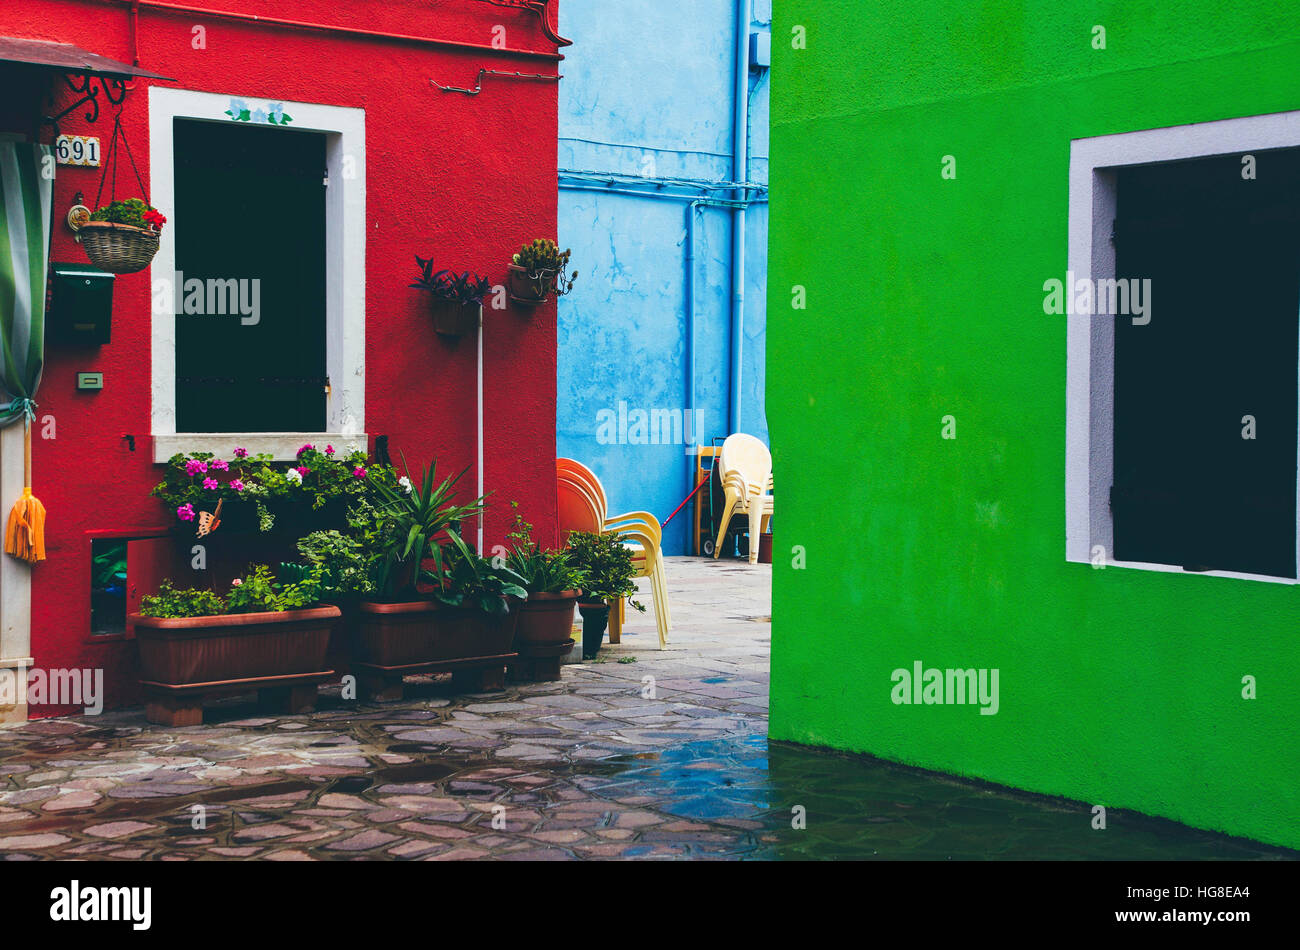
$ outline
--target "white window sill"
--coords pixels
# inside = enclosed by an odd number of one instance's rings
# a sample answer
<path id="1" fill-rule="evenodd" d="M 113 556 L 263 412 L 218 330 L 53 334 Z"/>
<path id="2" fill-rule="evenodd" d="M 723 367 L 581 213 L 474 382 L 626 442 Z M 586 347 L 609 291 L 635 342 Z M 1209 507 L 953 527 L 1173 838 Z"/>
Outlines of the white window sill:
<path id="1" fill-rule="evenodd" d="M 237 446 L 246 449 L 249 455 L 268 453 L 276 460 L 293 461 L 300 446 L 310 443 L 323 451 L 327 445 L 333 445 L 339 455 L 356 450 L 368 451 L 368 437 L 367 433 L 189 433 L 153 435 L 153 462 L 164 463 L 174 455 L 201 452 L 210 452 L 219 457 L 228 459 L 233 457 L 233 451 Z"/>
<path id="2" fill-rule="evenodd" d="M 1179 574 L 1187 576 L 1228 578 L 1291 585 L 1300 584 L 1300 579 L 1220 570 L 1196 571 L 1188 571 L 1180 566 L 1148 562 L 1137 562 L 1106 560 L 1105 569 L 1116 568 L 1141 570 Z M 1067 557 L 1067 561 L 1072 563 L 1091 564 L 1090 558 Z"/>

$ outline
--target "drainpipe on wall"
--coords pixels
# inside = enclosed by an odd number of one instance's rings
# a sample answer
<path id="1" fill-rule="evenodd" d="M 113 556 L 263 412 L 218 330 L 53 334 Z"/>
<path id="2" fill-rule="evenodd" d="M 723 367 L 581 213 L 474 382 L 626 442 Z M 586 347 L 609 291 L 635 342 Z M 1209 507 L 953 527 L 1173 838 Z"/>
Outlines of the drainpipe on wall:
<path id="1" fill-rule="evenodd" d="M 748 193 L 743 189 L 737 189 L 735 200 L 740 203 L 733 210 L 732 299 L 730 355 L 731 359 L 729 405 L 730 433 L 741 431 L 741 385 L 744 312 L 745 248 L 745 201 Z M 736 6 L 733 121 L 733 182 L 747 183 L 747 154 L 750 0 L 737 0 Z"/>

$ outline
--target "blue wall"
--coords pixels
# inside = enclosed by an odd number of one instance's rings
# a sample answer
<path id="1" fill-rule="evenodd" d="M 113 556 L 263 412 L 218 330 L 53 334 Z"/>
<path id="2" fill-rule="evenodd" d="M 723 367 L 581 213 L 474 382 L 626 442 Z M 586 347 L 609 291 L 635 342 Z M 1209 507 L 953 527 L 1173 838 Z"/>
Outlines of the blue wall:
<path id="1" fill-rule="evenodd" d="M 739 193 L 717 184 L 733 182 L 732 154 L 736 0 L 696 0 L 686 5 L 640 0 L 563 0 L 560 32 L 574 40 L 561 67 L 558 157 L 560 176 L 558 236 L 562 247 L 571 247 L 579 278 L 572 293 L 559 301 L 557 454 L 582 460 L 597 473 L 609 494 L 611 511 L 647 510 L 663 521 L 688 493 L 695 459 L 682 444 L 610 444 L 598 429 L 602 409 L 617 414 L 621 400 L 628 413 L 686 409 L 686 223 L 689 198 L 700 195 L 733 200 Z M 694 277 L 696 304 L 695 406 L 701 425 L 695 439 L 703 443 L 729 433 L 732 249 L 732 210 L 705 206 L 697 210 Z M 760 201 L 747 208 L 740 429 L 768 440 L 764 395 L 767 206 Z M 768 160 L 768 70 L 749 70 L 750 103 L 748 181 L 766 186 Z M 689 505 L 665 529 L 664 548 L 670 555 L 688 551 Z M 750 31 L 767 33 L 771 16 L 771 0 L 752 0 Z M 629 442 L 638 435 L 633 414 Z M 765 198 L 766 188 L 748 195 Z"/>

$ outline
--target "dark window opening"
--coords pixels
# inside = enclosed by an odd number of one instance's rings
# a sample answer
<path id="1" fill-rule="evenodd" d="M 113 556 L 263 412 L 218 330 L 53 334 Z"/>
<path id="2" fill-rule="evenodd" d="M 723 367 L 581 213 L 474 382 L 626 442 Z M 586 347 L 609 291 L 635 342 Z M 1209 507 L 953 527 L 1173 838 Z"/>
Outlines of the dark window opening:
<path id="1" fill-rule="evenodd" d="M 175 207 L 171 224 L 175 228 L 177 281 L 176 348 L 176 427 L 179 432 L 321 432 L 326 425 L 325 135 L 294 130 L 189 120 L 174 121 Z"/>
<path id="2" fill-rule="evenodd" d="M 1300 317 L 1300 148 L 1255 152 L 1255 179 L 1244 179 L 1241 154 L 1121 169 L 1117 176 L 1116 276 L 1151 281 L 1150 323 L 1135 326 L 1130 316 L 1116 315 L 1114 367 L 1114 481 L 1111 493 L 1115 559 L 1175 565 L 1191 570 L 1224 570 L 1296 578 L 1297 404 L 1298 321 Z"/>
<path id="3" fill-rule="evenodd" d="M 123 539 L 94 539 L 91 543 L 91 635 L 108 635 L 124 633 L 126 628 L 128 571 L 127 540 Z"/>

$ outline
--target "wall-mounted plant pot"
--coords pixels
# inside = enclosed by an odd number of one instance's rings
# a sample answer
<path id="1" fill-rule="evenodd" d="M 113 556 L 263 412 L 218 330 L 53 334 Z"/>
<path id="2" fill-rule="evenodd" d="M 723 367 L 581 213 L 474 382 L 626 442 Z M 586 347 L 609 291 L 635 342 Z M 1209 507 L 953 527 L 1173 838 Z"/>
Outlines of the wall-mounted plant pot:
<path id="1" fill-rule="evenodd" d="M 435 330 L 440 335 L 454 337 L 475 333 L 478 328 L 481 317 L 482 305 L 464 304 L 448 300 L 434 300 L 432 304 L 432 312 Z"/>
<path id="2" fill-rule="evenodd" d="M 555 593 L 531 593 L 526 601 L 518 607 L 519 617 L 515 640 L 516 647 L 522 654 L 531 646 L 548 646 L 562 643 L 570 639 L 573 625 L 574 609 L 581 592 L 577 589 Z"/>
<path id="3" fill-rule="evenodd" d="M 524 267 L 511 263 L 508 267 L 508 280 L 509 294 L 512 300 L 522 305 L 531 307 L 543 304 L 548 300 L 549 290 L 553 285 L 556 272 L 552 270 L 542 270 L 534 278 Z"/>
<path id="4" fill-rule="evenodd" d="M 77 235 L 85 250 L 90 261 L 102 270 L 116 274 L 136 273 L 148 267 L 159 248 L 160 235 L 158 231 L 104 221 L 89 221 L 82 225 Z"/>

